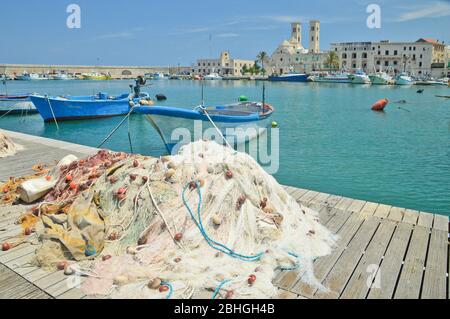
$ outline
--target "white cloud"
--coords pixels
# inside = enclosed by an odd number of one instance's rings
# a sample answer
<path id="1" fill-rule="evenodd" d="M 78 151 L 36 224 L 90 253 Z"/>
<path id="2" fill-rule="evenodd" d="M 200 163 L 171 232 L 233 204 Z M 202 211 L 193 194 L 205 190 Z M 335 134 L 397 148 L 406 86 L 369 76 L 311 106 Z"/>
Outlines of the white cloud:
<path id="1" fill-rule="evenodd" d="M 169 34 L 172 35 L 180 35 L 196 33 L 203 33 L 207 32 L 211 30 L 209 27 L 199 27 L 197 28 L 190 28 L 171 33 Z"/>
<path id="2" fill-rule="evenodd" d="M 435 2 L 430 2 L 421 6 L 417 6 L 402 14 L 395 21 L 401 22 L 410 21 L 425 18 L 436 18 L 441 17 L 450 16 L 450 2 L 438 1 L 433 1 Z"/>
<path id="3" fill-rule="evenodd" d="M 270 16 L 266 16 L 260 17 L 266 19 L 278 22 L 288 23 L 295 22 L 299 22 L 307 20 L 310 20 L 305 17 L 299 16 L 281 15 L 272 15 Z"/>
<path id="4" fill-rule="evenodd" d="M 116 39 L 131 38 L 133 37 L 133 33 L 124 31 L 125 32 L 121 32 L 106 34 L 97 36 L 93 38 L 93 40 L 97 40 L 112 39 Z"/>

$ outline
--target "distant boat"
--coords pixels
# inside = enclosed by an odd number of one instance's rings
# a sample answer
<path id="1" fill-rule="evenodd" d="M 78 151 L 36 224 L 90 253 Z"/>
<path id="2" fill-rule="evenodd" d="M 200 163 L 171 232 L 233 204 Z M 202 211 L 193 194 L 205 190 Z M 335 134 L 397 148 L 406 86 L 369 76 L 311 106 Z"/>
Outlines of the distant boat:
<path id="1" fill-rule="evenodd" d="M 350 74 L 346 72 L 333 72 L 333 73 L 322 75 L 315 76 L 311 77 L 312 82 L 327 83 L 351 83 L 351 81 L 349 77 Z"/>
<path id="2" fill-rule="evenodd" d="M 387 73 L 382 71 L 374 73 L 373 73 L 369 75 L 369 78 L 372 84 L 375 85 L 388 85 L 395 84 L 395 82 L 394 78 Z"/>
<path id="3" fill-rule="evenodd" d="M 269 124 L 269 120 L 275 110 L 270 105 L 257 102 L 243 102 L 234 104 L 212 107 L 208 107 L 205 112 L 202 108 L 189 109 L 177 107 L 157 106 L 148 107 L 144 106 L 137 107 L 134 112 L 140 114 L 144 114 L 156 130 L 162 139 L 168 151 L 171 152 L 180 141 L 174 139 L 173 131 L 182 128 L 194 132 L 195 121 L 201 121 L 202 125 L 203 133 L 208 129 L 215 129 L 208 117 L 208 115 L 226 139 L 231 143 L 241 144 L 246 142 L 255 138 L 265 131 Z M 202 135 L 197 138 L 203 138 Z M 187 143 L 191 141 L 183 141 Z M 190 136 L 197 136 L 193 134 Z"/>
<path id="4" fill-rule="evenodd" d="M 15 78 L 18 80 L 25 81 L 31 81 L 44 80 L 48 80 L 48 77 L 44 76 L 46 75 L 42 75 L 35 73 L 29 73 L 25 72 L 21 75 L 19 75 Z"/>
<path id="5" fill-rule="evenodd" d="M 52 78 L 54 80 L 72 80 L 73 78 L 73 77 L 65 73 L 57 73 L 59 74 L 55 74 Z"/>
<path id="6" fill-rule="evenodd" d="M 369 77 L 365 72 L 361 70 L 357 70 L 354 74 L 350 74 L 349 77 L 351 81 L 352 84 L 371 84 L 371 81 Z"/>
<path id="7" fill-rule="evenodd" d="M 414 83 L 414 82 L 413 78 L 406 73 L 407 72 L 403 72 L 399 74 L 396 77 L 395 81 L 396 85 L 400 85 L 404 86 L 413 85 Z"/>
<path id="8" fill-rule="evenodd" d="M 111 78 L 111 76 L 106 74 L 102 74 L 95 72 L 91 72 L 93 73 L 86 73 L 81 75 L 83 80 L 97 80 L 95 81 L 104 80 L 110 80 Z"/>
<path id="9" fill-rule="evenodd" d="M 0 115 L 6 113 L 10 114 L 31 113 L 37 113 L 37 111 L 30 99 L 30 94 L 21 94 L 17 95 L 0 95 Z"/>
<path id="10" fill-rule="evenodd" d="M 153 80 L 162 80 L 167 79 L 164 73 L 158 72 L 156 73 L 154 73 L 152 77 Z"/>
<path id="11" fill-rule="evenodd" d="M 308 75 L 301 73 L 288 73 L 286 74 L 269 76 L 268 80 L 270 81 L 277 82 L 307 82 L 308 80 Z"/>
<path id="12" fill-rule="evenodd" d="M 204 79 L 205 80 L 222 80 L 223 78 L 217 73 L 213 73 L 215 72 L 211 73 L 210 74 L 205 76 Z"/>
<path id="13" fill-rule="evenodd" d="M 101 93 L 91 96 L 69 96 L 51 97 L 34 95 L 30 96 L 31 100 L 43 119 L 47 122 L 55 119 L 59 121 L 64 120 L 89 119 L 95 118 L 110 117 L 120 115 L 124 115 L 128 113 L 132 105 L 138 104 L 141 99 L 151 99 L 147 93 L 143 93 L 137 98 L 127 93 L 117 96 L 110 96 L 106 93 Z"/>

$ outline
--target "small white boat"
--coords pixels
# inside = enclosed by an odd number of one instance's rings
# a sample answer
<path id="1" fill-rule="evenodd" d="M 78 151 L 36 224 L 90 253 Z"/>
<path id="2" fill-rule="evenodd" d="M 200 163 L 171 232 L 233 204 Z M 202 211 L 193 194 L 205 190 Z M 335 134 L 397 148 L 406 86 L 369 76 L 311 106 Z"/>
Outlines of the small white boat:
<path id="1" fill-rule="evenodd" d="M 74 79 L 71 76 L 65 73 L 59 73 L 55 75 L 51 78 L 54 80 L 69 80 Z"/>
<path id="2" fill-rule="evenodd" d="M 166 79 L 166 77 L 164 73 L 154 73 L 152 78 L 154 79 L 152 80 L 162 80 Z"/>
<path id="3" fill-rule="evenodd" d="M 369 78 L 373 85 L 390 85 L 395 83 L 395 81 L 392 76 L 391 77 L 388 73 L 381 71 L 369 75 Z"/>
<path id="4" fill-rule="evenodd" d="M 21 75 L 18 75 L 17 78 L 17 80 L 26 81 L 46 80 L 48 79 L 45 75 L 41 75 L 36 73 L 29 73 L 25 72 Z"/>
<path id="5" fill-rule="evenodd" d="M 400 85 L 404 86 L 413 85 L 414 83 L 414 82 L 413 78 L 406 73 L 407 72 L 403 72 L 399 74 L 396 77 L 395 81 L 396 85 Z"/>
<path id="6" fill-rule="evenodd" d="M 214 72 L 204 77 L 204 80 L 222 80 L 223 78 L 217 73 Z"/>
<path id="7" fill-rule="evenodd" d="M 0 95 L 0 115 L 9 114 L 17 114 L 26 113 L 30 114 L 33 113 L 37 113 L 37 111 L 30 99 L 30 94 L 6 95 Z"/>
<path id="8" fill-rule="evenodd" d="M 365 72 L 361 70 L 357 70 L 355 73 L 350 75 L 349 77 L 351 81 L 352 84 L 371 84 L 371 81 L 369 77 Z"/>

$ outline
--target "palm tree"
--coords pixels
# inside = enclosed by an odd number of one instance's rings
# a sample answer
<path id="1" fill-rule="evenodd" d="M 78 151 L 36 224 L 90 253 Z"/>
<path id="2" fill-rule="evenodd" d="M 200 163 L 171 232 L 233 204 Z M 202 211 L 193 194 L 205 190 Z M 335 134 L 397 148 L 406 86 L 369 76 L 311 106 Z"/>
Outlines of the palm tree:
<path id="1" fill-rule="evenodd" d="M 329 69 L 338 69 L 339 67 L 339 58 L 336 52 L 332 51 L 331 51 L 327 54 L 326 63 Z"/>
<path id="2" fill-rule="evenodd" d="M 257 56 L 257 62 L 261 62 L 261 67 L 263 75 L 265 75 L 264 61 L 266 61 L 268 59 L 268 55 L 265 51 L 261 51 Z"/>

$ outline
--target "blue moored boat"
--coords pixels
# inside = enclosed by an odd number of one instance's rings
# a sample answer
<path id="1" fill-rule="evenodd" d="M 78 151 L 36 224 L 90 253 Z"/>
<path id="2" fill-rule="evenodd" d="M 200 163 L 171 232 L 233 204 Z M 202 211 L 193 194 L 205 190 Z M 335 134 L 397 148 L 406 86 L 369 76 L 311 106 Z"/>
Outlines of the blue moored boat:
<path id="1" fill-rule="evenodd" d="M 29 114 L 34 113 L 38 113 L 30 100 L 30 94 L 18 94 L 16 95 L 0 95 L 0 115 L 7 114 L 18 114 L 25 113 Z"/>
<path id="2" fill-rule="evenodd" d="M 288 74 L 276 75 L 271 76 L 267 79 L 270 81 L 279 82 L 307 82 L 308 80 L 308 75 L 300 73 L 286 73 Z"/>
<path id="3" fill-rule="evenodd" d="M 148 93 L 140 93 L 138 96 L 128 93 L 117 96 L 110 96 L 106 93 L 101 93 L 91 96 L 67 96 L 53 97 L 33 95 L 29 97 L 40 114 L 44 121 L 63 120 L 90 119 L 123 115 L 129 113 L 131 106 L 138 104 L 141 99 L 150 99 Z"/>
<path id="4" fill-rule="evenodd" d="M 203 138 L 221 140 L 217 130 L 225 137 L 230 144 L 239 144 L 244 143 L 255 138 L 266 130 L 274 110 L 270 105 L 257 102 L 242 102 L 240 103 L 206 108 L 200 107 L 193 109 L 186 109 L 177 107 L 159 106 L 143 106 L 135 108 L 134 113 L 144 114 L 159 134 L 169 152 L 177 151 L 176 147 Z"/>

